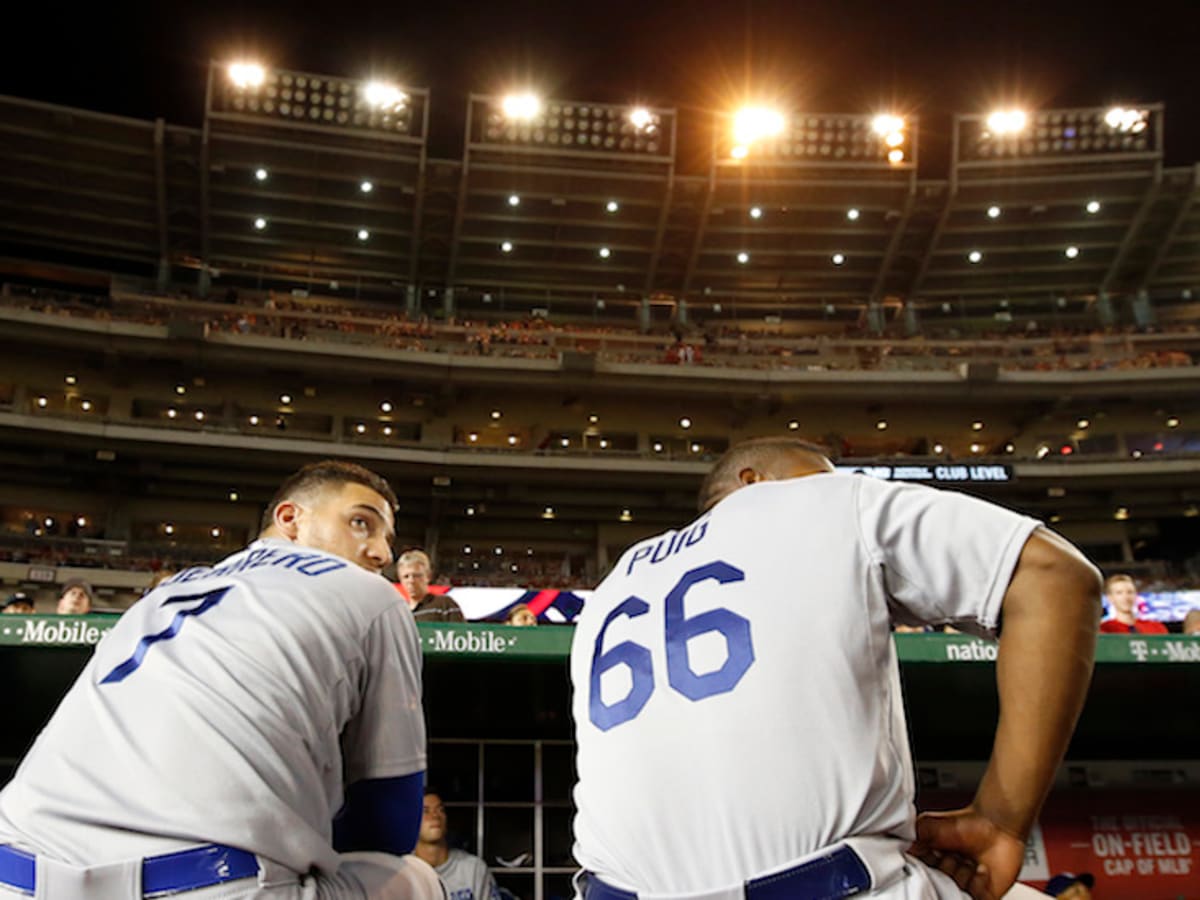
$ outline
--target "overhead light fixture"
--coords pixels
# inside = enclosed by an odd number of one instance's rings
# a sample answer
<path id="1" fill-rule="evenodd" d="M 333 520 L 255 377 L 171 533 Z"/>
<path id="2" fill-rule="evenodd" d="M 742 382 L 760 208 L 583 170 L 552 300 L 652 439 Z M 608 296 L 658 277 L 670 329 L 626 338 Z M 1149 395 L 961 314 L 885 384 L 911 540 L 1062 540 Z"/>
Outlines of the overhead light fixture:
<path id="1" fill-rule="evenodd" d="M 67 385 L 73 386 L 77 384 L 77 377 L 73 374 L 69 374 L 65 376 L 64 380 Z"/>
<path id="2" fill-rule="evenodd" d="M 889 151 L 887 155 L 888 161 L 893 164 L 898 164 L 903 162 L 906 159 L 904 151 L 898 148 L 894 148 Z"/>
<path id="3" fill-rule="evenodd" d="M 385 400 L 380 403 L 379 409 L 384 413 L 391 413 L 393 410 L 393 404 L 389 400 Z"/>
<path id="4" fill-rule="evenodd" d="M 982 451 L 982 445 L 978 443 L 973 443 L 969 446 L 972 453 L 977 454 Z"/>
<path id="5" fill-rule="evenodd" d="M 365 434 L 367 429 L 365 423 L 357 423 L 355 426 L 355 432 L 360 435 Z"/>
<path id="6" fill-rule="evenodd" d="M 1100 202 L 1096 200 L 1091 200 L 1086 204 L 1085 209 L 1088 214 L 1096 214 L 1100 212 L 1102 207 Z"/>
<path id="7" fill-rule="evenodd" d="M 395 112 L 404 108 L 408 100 L 407 94 L 394 84 L 380 81 L 369 81 L 363 87 L 363 98 L 368 106 L 374 109 L 387 112 Z"/>
<path id="8" fill-rule="evenodd" d="M 750 218 L 757 220 L 762 218 L 763 210 L 759 206 L 755 206 L 750 208 L 749 213 Z"/>
<path id="9" fill-rule="evenodd" d="M 228 76 L 233 85 L 240 90 L 245 90 L 259 87 L 265 82 L 266 76 L 265 68 L 257 63 L 247 62 L 234 62 L 229 65 L 227 69 Z"/>
<path id="10" fill-rule="evenodd" d="M 736 260 L 739 264 L 746 265 L 750 260 L 750 256 L 748 252 L 743 251 L 736 254 Z"/>
<path id="11" fill-rule="evenodd" d="M 473 517 L 476 513 L 476 508 L 472 505 L 468 505 L 465 509 L 465 514 L 470 517 Z M 470 552 L 468 548 L 467 552 Z"/>
<path id="12" fill-rule="evenodd" d="M 554 508 L 551 506 L 545 506 L 542 515 L 542 519 L 554 519 L 556 515 Z"/>
<path id="13" fill-rule="evenodd" d="M 260 421 L 259 416 L 255 415 L 250 415 L 248 419 L 248 423 L 252 426 L 257 426 Z"/>
<path id="14" fill-rule="evenodd" d="M 839 266 L 843 265 L 845 263 L 846 259 L 845 255 L 841 253 L 836 253 L 832 255 L 831 259 L 834 265 Z"/>
<path id="15" fill-rule="evenodd" d="M 205 420 L 206 416 L 205 412 L 202 410 L 196 410 L 193 414 L 194 419 L 198 422 L 201 422 Z"/>
<path id="16" fill-rule="evenodd" d="M 991 205 L 987 211 L 987 216 L 992 219 L 996 219 L 1000 217 L 1002 211 L 1000 207 L 996 205 Z"/>
<path id="17" fill-rule="evenodd" d="M 368 240 L 370 236 L 370 234 L 368 230 L 364 228 L 357 231 L 357 236 L 358 240 L 364 242 Z"/>
<path id="18" fill-rule="evenodd" d="M 175 407 L 171 407 L 166 410 L 166 415 L 169 419 L 173 419 L 177 418 L 178 413 Z"/>
<path id="19" fill-rule="evenodd" d="M 263 217 L 258 217 L 253 220 L 253 225 L 256 230 L 264 230 L 267 226 L 267 220 Z"/>
<path id="20" fill-rule="evenodd" d="M 1181 421 L 1178 417 L 1174 416 L 1169 416 L 1165 421 L 1166 426 L 1173 429 L 1178 427 Z"/>
<path id="21" fill-rule="evenodd" d="M 759 140 L 780 135 L 785 129 L 785 118 L 779 111 L 764 107 L 744 107 L 735 113 L 733 125 L 733 137 L 736 145 L 745 147 Z"/>
<path id="22" fill-rule="evenodd" d="M 502 416 L 502 412 L 497 409 L 491 410 L 490 416 L 492 420 L 499 420 Z"/>
<path id="23" fill-rule="evenodd" d="M 1064 252 L 1065 256 L 1070 259 L 1074 259 L 1078 257 L 1080 253 L 1079 247 L 1073 245 L 1067 247 Z"/>
<path id="24" fill-rule="evenodd" d="M 968 253 L 968 261 L 973 264 L 977 264 L 981 262 L 983 258 L 982 252 L 978 250 L 973 250 Z"/>
<path id="25" fill-rule="evenodd" d="M 1019 109 L 996 110 L 988 116 L 986 121 L 987 127 L 992 134 L 1000 136 L 1020 133 L 1025 129 L 1028 123 L 1028 114 L 1024 111 Z"/>
<path id="26" fill-rule="evenodd" d="M 228 494 L 228 498 L 230 502 L 235 502 L 239 500 L 239 494 L 237 490 L 230 490 Z"/>
<path id="27" fill-rule="evenodd" d="M 857 208 L 850 208 L 846 214 L 847 219 L 851 221 L 857 221 L 860 217 L 860 210 Z"/>
<path id="28" fill-rule="evenodd" d="M 84 399 L 80 404 L 81 408 L 84 412 L 89 412 L 93 407 L 92 401 Z"/>
<path id="29" fill-rule="evenodd" d="M 477 432 L 469 432 L 468 435 L 468 442 L 474 443 L 478 441 L 479 436 Z"/>
<path id="30" fill-rule="evenodd" d="M 984 422 L 978 420 L 973 421 L 971 426 L 973 431 L 981 431 L 985 426 Z"/>
<path id="31" fill-rule="evenodd" d="M 619 203 L 614 200 L 609 200 L 606 204 L 605 210 L 609 213 L 615 213 L 619 211 L 620 207 Z"/>
<path id="32" fill-rule="evenodd" d="M 875 134 L 886 139 L 889 136 L 904 132 L 905 121 L 902 117 L 891 114 L 881 114 L 875 116 L 872 120 L 871 127 Z"/>
<path id="33" fill-rule="evenodd" d="M 932 452 L 935 454 L 940 454 L 944 452 L 944 445 L 940 443 L 935 443 L 932 447 Z"/>
<path id="34" fill-rule="evenodd" d="M 516 207 L 520 205 L 521 199 L 519 195 L 515 194 L 510 194 L 507 201 L 510 207 Z"/>
<path id="35" fill-rule="evenodd" d="M 1129 509 L 1123 506 L 1117 508 L 1114 513 L 1114 520 L 1123 521 L 1129 519 L 1130 515 Z"/>
<path id="36" fill-rule="evenodd" d="M 213 526 L 210 531 L 210 534 L 213 539 L 219 539 L 221 535 L 221 528 Z"/>
<path id="37" fill-rule="evenodd" d="M 507 94 L 502 100 L 501 109 L 504 115 L 511 120 L 526 121 L 536 118 L 542 110 L 542 102 L 538 96 L 531 92 Z"/>
<path id="38" fill-rule="evenodd" d="M 291 404 L 293 399 L 291 395 L 286 393 L 284 393 L 279 396 L 279 400 L 281 404 L 287 406 Z"/>
<path id="39" fill-rule="evenodd" d="M 619 516 L 619 521 L 624 522 L 628 522 L 632 521 L 632 516 L 630 508 L 623 508 Z"/>
<path id="40" fill-rule="evenodd" d="M 373 182 L 369 180 L 365 180 L 360 183 L 360 191 L 363 193 L 371 193 L 374 187 Z"/>
<path id="41" fill-rule="evenodd" d="M 629 117 L 629 121 L 636 129 L 641 130 L 646 129 L 654 124 L 654 117 L 650 110 L 644 107 L 635 107 L 630 110 Z"/>
<path id="42" fill-rule="evenodd" d="M 888 420 L 881 419 L 876 422 L 876 426 L 877 430 L 881 431 L 886 430 L 889 426 Z"/>
<path id="43" fill-rule="evenodd" d="M 514 248 L 513 242 L 505 240 L 500 244 L 500 248 L 503 253 L 507 254 L 512 252 Z"/>
<path id="44" fill-rule="evenodd" d="M 692 420 L 688 417 L 685 416 L 680 418 L 678 422 L 679 426 L 683 429 L 689 429 L 692 424 Z"/>
<path id="45" fill-rule="evenodd" d="M 800 423 L 796 420 L 789 421 L 787 426 L 789 430 L 795 431 L 800 428 Z"/>
<path id="46" fill-rule="evenodd" d="M 264 168 L 256 168 L 254 175 L 256 180 L 260 182 L 266 181 L 268 178 L 268 171 Z"/>
<path id="47" fill-rule="evenodd" d="M 509 446 L 515 446 L 518 442 L 518 437 L 514 434 L 510 434 L 507 438 L 507 442 Z"/>
<path id="48" fill-rule="evenodd" d="M 48 404 L 48 398 L 44 396 L 40 396 L 36 399 L 36 403 L 39 408 L 46 408 Z"/>
<path id="49" fill-rule="evenodd" d="M 389 425 L 385 425 L 382 429 L 383 435 L 390 437 L 393 433 L 393 428 Z"/>
<path id="50" fill-rule="evenodd" d="M 655 453 L 661 453 L 664 449 L 664 445 L 660 442 L 653 442 L 652 448 Z"/>
<path id="51" fill-rule="evenodd" d="M 602 259 L 607 259 L 611 256 L 611 252 L 610 248 L 606 247 L 602 247 L 598 250 L 598 254 Z"/>
<path id="52" fill-rule="evenodd" d="M 1078 429 L 1082 430 L 1086 430 L 1090 425 L 1090 420 L 1086 418 L 1079 418 L 1076 424 Z"/>

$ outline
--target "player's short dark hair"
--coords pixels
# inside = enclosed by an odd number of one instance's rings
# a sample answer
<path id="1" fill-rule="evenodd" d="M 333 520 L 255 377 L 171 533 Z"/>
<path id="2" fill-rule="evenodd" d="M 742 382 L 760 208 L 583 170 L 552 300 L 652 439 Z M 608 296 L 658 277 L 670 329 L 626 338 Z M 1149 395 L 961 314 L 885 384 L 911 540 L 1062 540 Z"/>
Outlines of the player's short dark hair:
<path id="1" fill-rule="evenodd" d="M 801 438 L 776 436 L 747 439 L 734 445 L 719 458 L 702 483 L 698 497 L 698 507 L 701 512 L 706 511 L 722 497 L 737 478 L 739 472 L 748 467 L 764 468 L 785 453 L 797 453 L 814 454 L 828 459 L 830 453 L 824 446 Z"/>
<path id="2" fill-rule="evenodd" d="M 318 491 L 331 487 L 340 487 L 348 483 L 360 484 L 376 492 L 386 500 L 394 514 L 398 508 L 398 498 L 385 479 L 364 467 L 350 462 L 338 460 L 325 460 L 306 465 L 283 482 L 267 506 L 260 522 L 260 531 L 265 531 L 273 524 L 275 511 L 279 504 L 299 494 Z"/>

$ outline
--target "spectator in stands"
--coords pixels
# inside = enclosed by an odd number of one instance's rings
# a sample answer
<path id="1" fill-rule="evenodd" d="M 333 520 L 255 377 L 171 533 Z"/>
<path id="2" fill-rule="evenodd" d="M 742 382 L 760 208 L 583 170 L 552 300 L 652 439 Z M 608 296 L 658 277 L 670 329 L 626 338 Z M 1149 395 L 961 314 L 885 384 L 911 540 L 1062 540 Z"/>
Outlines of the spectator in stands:
<path id="1" fill-rule="evenodd" d="M 1167 628 L 1161 622 L 1137 618 L 1138 595 L 1134 579 L 1129 574 L 1114 574 L 1106 579 L 1104 587 L 1111 609 L 1111 616 L 1100 623 L 1100 632 L 1106 633 L 1128 634 L 1132 633 L 1147 634 L 1167 634 Z"/>
<path id="2" fill-rule="evenodd" d="M 459 849 L 449 849 L 446 811 L 441 798 L 435 791 L 427 787 L 425 792 L 423 814 L 417 845 L 412 853 L 435 869 L 447 892 L 448 900 L 501 900 L 495 881 L 484 860 Z"/>
<path id="3" fill-rule="evenodd" d="M 1186 614 L 1182 624 L 1182 633 L 1185 635 L 1191 635 L 1200 636 L 1200 609 L 1192 609 Z"/>
<path id="4" fill-rule="evenodd" d="M 537 625 L 538 621 L 536 616 L 526 604 L 522 603 L 518 603 L 509 610 L 505 622 L 507 625 L 524 627 Z"/>
<path id="5" fill-rule="evenodd" d="M 1049 880 L 1044 893 L 1060 900 L 1091 900 L 1092 896 L 1091 889 L 1094 885 L 1094 877 L 1089 873 L 1076 874 L 1067 872 L 1058 874 Z"/>
<path id="6" fill-rule="evenodd" d="M 34 604 L 31 598 L 23 592 L 16 592 L 10 596 L 0 608 L 0 614 L 33 614 L 35 610 Z"/>
<path id="7" fill-rule="evenodd" d="M 397 562 L 397 577 L 408 599 L 408 604 L 417 622 L 465 622 L 465 617 L 457 603 L 447 595 L 430 593 L 429 588 L 432 572 L 430 560 L 427 554 L 417 548 L 402 553 Z"/>
<path id="8" fill-rule="evenodd" d="M 57 602 L 56 612 L 60 615 L 82 615 L 90 613 L 94 602 L 94 593 L 90 583 L 80 579 L 74 579 L 66 582 L 62 593 Z"/>

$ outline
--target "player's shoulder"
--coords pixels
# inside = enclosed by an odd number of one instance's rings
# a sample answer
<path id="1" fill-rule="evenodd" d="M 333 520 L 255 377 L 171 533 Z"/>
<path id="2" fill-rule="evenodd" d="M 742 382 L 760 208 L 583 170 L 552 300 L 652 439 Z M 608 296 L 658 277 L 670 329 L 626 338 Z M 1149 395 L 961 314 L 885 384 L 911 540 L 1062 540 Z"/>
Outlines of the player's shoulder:
<path id="1" fill-rule="evenodd" d="M 487 863 L 480 857 L 459 848 L 452 848 L 449 852 L 449 859 L 460 866 L 477 868 L 487 870 Z"/>

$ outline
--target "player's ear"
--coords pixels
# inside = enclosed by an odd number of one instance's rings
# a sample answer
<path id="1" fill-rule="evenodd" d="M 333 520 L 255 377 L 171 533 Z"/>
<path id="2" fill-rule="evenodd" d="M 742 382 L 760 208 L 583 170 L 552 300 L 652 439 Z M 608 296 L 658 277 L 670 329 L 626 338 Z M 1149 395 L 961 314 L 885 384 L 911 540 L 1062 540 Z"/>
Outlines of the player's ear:
<path id="1" fill-rule="evenodd" d="M 274 525 L 281 535 L 287 539 L 293 541 L 297 540 L 299 528 L 299 521 L 303 514 L 303 508 L 292 500 L 284 500 L 276 505 L 273 516 Z"/>
<path id="2" fill-rule="evenodd" d="M 753 468 L 747 467 L 742 469 L 738 473 L 738 477 L 739 483 L 743 486 L 759 482 L 765 479 L 763 475 Z"/>

